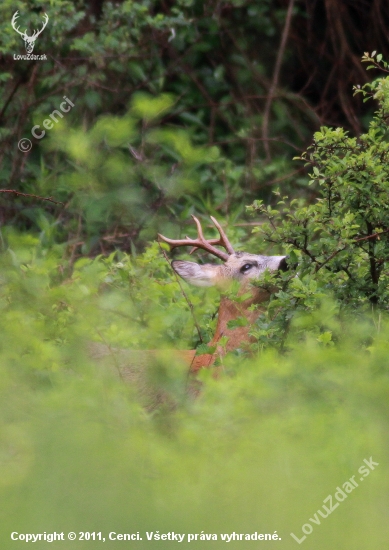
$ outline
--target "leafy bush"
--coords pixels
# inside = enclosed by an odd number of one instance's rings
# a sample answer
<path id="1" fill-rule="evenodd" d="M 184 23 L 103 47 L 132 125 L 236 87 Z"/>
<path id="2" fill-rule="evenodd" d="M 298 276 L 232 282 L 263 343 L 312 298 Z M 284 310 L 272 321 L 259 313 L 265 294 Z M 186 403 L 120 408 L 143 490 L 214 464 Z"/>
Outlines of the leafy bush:
<path id="1" fill-rule="evenodd" d="M 1 134 L 3 141 L 0 172 L 1 187 L 31 194 L 41 194 L 64 202 L 64 207 L 47 203 L 45 209 L 25 196 L 0 195 L 3 220 L 19 228 L 45 231 L 53 242 L 69 242 L 73 255 L 107 253 L 118 247 L 129 252 L 142 249 L 161 227 L 160 217 L 180 223 L 193 212 L 226 214 L 232 222 L 244 212 L 244 204 L 258 194 L 271 199 L 269 180 L 284 176 L 290 183 L 291 147 L 286 137 L 270 141 L 270 147 L 281 154 L 265 165 L 254 153 L 262 145 L 256 127 L 262 123 L 254 100 L 236 102 L 239 87 L 228 72 L 234 70 L 247 94 L 264 95 L 267 78 L 253 79 L 252 72 L 265 73 L 271 66 L 254 69 L 244 55 L 236 56 L 236 47 L 223 48 L 223 41 L 229 33 L 224 24 L 235 26 L 234 14 L 244 20 L 250 3 L 231 4 L 221 19 L 212 15 L 219 8 L 212 2 L 181 2 L 172 6 L 154 0 L 92 3 L 83 1 L 53 0 L 47 10 L 51 20 L 35 46 L 38 54 L 47 54 L 47 60 L 31 63 L 13 57 L 25 53 L 23 41 L 10 25 L 13 14 L 18 10 L 20 28 L 41 28 L 42 8 L 40 1 L 6 0 L 0 6 L 2 67 L 0 98 Z M 278 44 L 276 30 L 282 27 L 285 9 L 278 10 L 273 20 L 268 2 L 263 2 L 250 14 L 250 42 L 257 39 L 259 24 L 269 43 Z M 296 124 L 284 116 L 286 110 L 301 120 L 300 107 L 285 107 L 296 100 L 274 97 L 276 130 L 298 140 L 308 138 L 312 130 L 296 130 Z M 31 127 L 42 122 L 63 102 L 64 94 L 75 104 L 71 111 L 40 140 L 31 137 Z M 30 138 L 34 144 L 29 154 L 17 151 L 16 146 L 21 138 Z M 305 178 L 298 183 L 304 188 Z"/>
<path id="2" fill-rule="evenodd" d="M 291 263 L 297 267 L 297 275 L 283 275 L 283 286 L 272 302 L 267 320 L 260 319 L 259 330 L 254 333 L 259 337 L 284 343 L 285 327 L 295 310 L 313 311 L 330 296 L 336 301 L 331 305 L 343 316 L 345 324 L 349 323 L 349 316 L 372 310 L 377 322 L 379 315 L 374 310 L 389 311 L 389 273 L 388 269 L 389 247 L 389 207 L 388 203 L 389 151 L 387 118 L 388 114 L 389 77 L 356 88 L 356 93 L 362 93 L 367 98 L 374 97 L 378 102 L 378 109 L 370 124 L 368 132 L 357 137 L 351 137 L 341 128 L 333 129 L 324 127 L 314 134 L 314 142 L 300 158 L 312 169 L 310 184 L 318 189 L 319 197 L 315 203 L 307 205 L 296 199 L 289 201 L 287 197 L 279 197 L 277 209 L 257 201 L 248 209 L 265 216 L 269 222 L 254 230 L 270 242 L 289 253 Z M 316 332 L 322 332 L 320 339 L 331 341 L 331 332 L 323 323 L 316 325 Z"/>

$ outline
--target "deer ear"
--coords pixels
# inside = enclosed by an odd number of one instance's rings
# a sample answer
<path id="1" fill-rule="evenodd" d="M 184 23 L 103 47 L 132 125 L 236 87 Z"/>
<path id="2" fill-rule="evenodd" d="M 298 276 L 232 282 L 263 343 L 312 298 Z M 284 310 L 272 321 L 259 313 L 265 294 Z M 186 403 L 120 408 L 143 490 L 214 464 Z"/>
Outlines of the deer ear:
<path id="1" fill-rule="evenodd" d="M 212 286 L 216 284 L 219 274 L 219 266 L 209 264 L 201 265 L 194 262 L 186 261 L 173 261 L 172 266 L 176 273 L 189 283 L 196 286 Z"/>

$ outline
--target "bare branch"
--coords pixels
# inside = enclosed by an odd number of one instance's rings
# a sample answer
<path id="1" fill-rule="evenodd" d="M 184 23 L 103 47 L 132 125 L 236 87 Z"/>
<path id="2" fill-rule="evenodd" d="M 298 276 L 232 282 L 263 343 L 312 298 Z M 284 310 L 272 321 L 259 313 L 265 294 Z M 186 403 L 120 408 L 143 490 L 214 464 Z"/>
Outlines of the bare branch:
<path id="1" fill-rule="evenodd" d="M 63 206 L 65 206 L 63 202 L 52 199 L 52 197 L 44 197 L 33 194 L 30 194 L 21 192 L 14 190 L 0 189 L 0 193 L 9 193 L 25 197 L 34 198 L 40 200 L 51 202 L 55 204 L 59 204 Z"/>
<path id="2" fill-rule="evenodd" d="M 166 253 L 162 248 L 160 244 L 161 243 L 158 243 L 164 257 L 170 266 L 173 272 L 177 282 L 179 285 L 182 293 L 187 303 L 192 316 L 198 334 L 199 340 L 203 344 L 203 340 L 201 335 L 201 331 L 195 316 L 194 311 L 193 305 L 190 301 L 187 295 L 184 290 L 180 280 L 177 274 L 173 268 L 171 262 L 168 257 Z"/>
<path id="3" fill-rule="evenodd" d="M 277 55 L 273 76 L 267 99 L 265 106 L 263 117 L 262 133 L 263 137 L 265 150 L 267 159 L 270 160 L 270 150 L 268 140 L 268 130 L 271 106 L 275 91 L 278 85 L 279 76 L 283 57 L 289 32 L 294 4 L 294 0 L 289 0 L 289 3 L 280 45 Z"/>

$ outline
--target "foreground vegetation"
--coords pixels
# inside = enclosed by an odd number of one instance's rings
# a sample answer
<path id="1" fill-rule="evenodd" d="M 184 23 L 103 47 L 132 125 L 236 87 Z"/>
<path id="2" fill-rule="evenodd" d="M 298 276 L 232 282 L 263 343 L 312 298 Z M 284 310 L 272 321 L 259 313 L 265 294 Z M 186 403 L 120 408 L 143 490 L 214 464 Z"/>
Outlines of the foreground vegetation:
<path id="1" fill-rule="evenodd" d="M 131 387 L 123 385 L 116 372 L 105 370 L 88 359 L 84 343 L 103 337 L 111 343 L 133 346 L 186 346 L 193 325 L 177 283 L 166 275 L 166 262 L 157 260 L 153 248 L 135 262 L 100 259 L 79 262 L 67 284 L 56 284 L 58 260 L 54 253 L 41 250 L 39 243 L 12 236 L 12 248 L 2 256 L 1 375 L 1 442 L 2 546 L 10 548 L 10 532 L 90 531 L 144 533 L 140 547 L 161 544 L 146 541 L 145 531 L 196 533 L 273 533 L 277 531 L 284 549 L 297 545 L 290 535 L 303 536 L 301 529 L 323 504 L 323 500 L 356 473 L 365 459 L 372 459 L 379 464 L 356 489 L 304 542 L 308 548 L 350 547 L 364 549 L 382 547 L 388 535 L 384 514 L 388 491 L 388 368 L 389 324 L 383 315 L 357 321 L 339 317 L 337 304 L 327 295 L 314 313 L 299 314 L 291 324 L 286 354 L 280 355 L 271 347 L 253 359 L 225 358 L 225 374 L 215 382 L 210 371 L 202 373 L 202 394 L 196 401 L 186 395 L 186 371 L 170 360 L 155 365 L 149 383 L 163 389 L 176 404 L 175 410 L 162 406 L 147 413 Z M 142 301 L 135 293 L 128 295 L 128 270 L 132 278 L 144 270 Z M 314 334 L 322 323 L 337 336 L 336 343 Z M 203 301 L 200 291 L 192 298 L 198 312 Z M 72 547 L 82 547 L 87 543 L 73 542 Z M 217 547 L 225 543 L 220 540 L 211 544 Z M 119 542 L 105 542 L 107 548 Z M 12 542 L 16 548 L 26 543 Z M 243 542 L 230 542 L 234 548 Z M 34 543 L 39 548 L 48 543 Z"/>
<path id="2" fill-rule="evenodd" d="M 170 548 L 172 541 L 147 541 L 146 532 L 199 534 L 198 540 L 181 544 L 223 546 L 222 533 L 278 533 L 272 543 L 284 548 L 297 548 L 293 534 L 308 548 L 383 549 L 389 536 L 384 512 L 388 504 L 388 394 L 389 300 L 388 133 L 389 79 L 384 77 L 356 89 L 358 98 L 369 99 L 377 113 L 359 121 L 362 102 L 350 109 L 339 99 L 331 114 L 324 115 L 327 95 L 335 88 L 330 77 L 314 116 L 303 95 L 280 92 L 279 74 L 271 70 L 276 59 L 250 60 L 260 31 L 270 52 L 294 16 L 300 29 L 303 8 L 274 10 L 268 1 L 257 6 L 238 0 L 218 12 L 212 3 L 180 2 L 175 7 L 149 2 L 88 4 L 54 0 L 58 25 L 40 41 L 64 62 L 55 71 L 49 61 L 35 70 L 21 63 L 2 74 L 2 179 L 6 188 L 35 197 L 2 193 L 0 247 L 0 444 L 1 546 L 21 548 L 26 542 L 10 541 L 10 533 L 101 532 L 109 548 L 120 543 L 108 540 L 108 533 L 140 533 L 139 547 Z M 255 253 L 290 254 L 291 271 L 277 276 L 266 273 L 257 284 L 277 286 L 267 310 L 252 328 L 255 344 L 224 357 L 220 377 L 215 381 L 212 369 L 199 374 L 200 395 L 194 400 L 184 366 L 169 354 L 170 349 L 194 349 L 203 354 L 216 326 L 217 290 L 181 287 L 172 274 L 165 245 L 154 241 L 158 231 L 174 238 L 192 231 L 188 220 L 193 212 L 204 220 L 215 214 L 238 249 Z M 113 348 L 163 349 L 167 352 L 145 370 L 146 392 L 122 383 L 119 373 L 92 360 L 88 350 L 94 341 Z M 27 156 L 15 156 L 16 140 L 49 115 L 66 92 L 76 105 Z M 4 16 L 4 56 L 14 51 L 20 39 L 9 26 L 9 13 L 27 4 L 4 2 L 0 8 Z M 356 484 L 327 518 L 317 514 L 324 500 L 354 476 Z M 342 128 L 318 127 L 317 111 L 323 121 L 347 119 L 359 137 Z M 388 66 L 376 52 L 363 56 L 372 68 L 388 72 Z M 87 541 L 51 542 L 55 548 L 82 548 Z M 235 38 L 230 31 L 249 14 L 250 25 Z M 147 398 L 156 390 L 165 396 L 156 405 Z M 209 543 L 200 538 L 204 533 L 218 536 Z M 374 460 L 367 476 L 359 469 Z M 339 98 L 344 98 L 344 81 L 339 82 Z M 249 543 L 233 540 L 229 544 L 236 548 Z M 351 48 L 345 49 L 343 60 L 351 57 Z M 288 58 L 294 50 L 280 50 Z"/>

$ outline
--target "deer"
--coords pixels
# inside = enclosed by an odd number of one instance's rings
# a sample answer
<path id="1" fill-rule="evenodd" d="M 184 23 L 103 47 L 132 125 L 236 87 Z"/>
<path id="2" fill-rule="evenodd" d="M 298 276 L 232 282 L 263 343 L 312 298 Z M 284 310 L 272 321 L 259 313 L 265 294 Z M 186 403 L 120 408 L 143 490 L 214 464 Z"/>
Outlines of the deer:
<path id="1" fill-rule="evenodd" d="M 189 284 L 206 287 L 215 286 L 219 288 L 222 294 L 218 314 L 216 331 L 208 346 L 216 351 L 196 356 L 196 350 L 172 350 L 169 355 L 169 362 L 173 361 L 185 367 L 193 382 L 200 369 L 211 367 L 228 352 L 247 346 L 253 339 L 250 335 L 250 329 L 264 310 L 264 304 L 275 289 L 261 287 L 252 283 L 267 269 L 271 271 L 284 271 L 288 269 L 287 256 L 267 256 L 237 251 L 233 248 L 220 224 L 211 215 L 211 220 L 220 235 L 216 238 L 205 239 L 201 225 L 197 217 L 192 216 L 197 228 L 197 238 L 171 239 L 159 234 L 158 239 L 168 244 L 171 250 L 178 247 L 192 247 L 192 253 L 201 248 L 224 263 L 219 264 L 200 264 L 192 261 L 172 260 L 171 265 L 175 273 Z M 148 399 L 150 410 L 169 399 L 158 390 L 151 391 L 145 373 L 149 365 L 165 361 L 166 350 L 125 350 L 112 348 L 108 345 L 94 342 L 90 349 L 92 358 L 99 361 L 109 362 L 111 367 L 115 367 L 122 379 L 133 384 Z M 240 301 L 234 301 L 226 292 L 233 281 L 238 281 L 238 294 L 248 296 Z M 229 323 L 240 317 L 244 317 L 248 320 L 245 326 L 229 327 Z M 193 395 L 198 394 L 198 385 L 190 383 L 187 390 Z M 215 367 L 215 377 L 220 369 Z M 222 337 L 226 344 L 220 345 Z"/>
<path id="2" fill-rule="evenodd" d="M 213 353 L 201 355 L 194 357 L 189 369 L 193 373 L 204 367 L 210 367 L 215 361 L 219 357 L 230 351 L 240 348 L 253 341 L 250 332 L 252 326 L 264 310 L 258 305 L 266 302 L 269 298 L 272 290 L 251 284 L 267 269 L 271 271 L 284 271 L 288 270 L 287 256 L 267 256 L 235 251 L 222 228 L 215 218 L 211 216 L 211 220 L 218 231 L 220 237 L 212 239 L 205 239 L 200 222 L 197 217 L 192 216 L 197 228 L 197 239 L 190 239 L 187 235 L 185 239 L 174 240 L 159 234 L 159 239 L 168 244 L 171 248 L 192 246 L 191 252 L 201 249 L 222 260 L 223 264 L 201 264 L 189 261 L 176 260 L 171 263 L 173 270 L 183 279 L 194 286 L 216 286 L 223 292 L 229 286 L 232 281 L 239 281 L 239 295 L 250 294 L 247 298 L 240 302 L 233 300 L 226 295 L 222 295 L 218 312 L 218 319 L 215 333 L 208 346 L 217 350 Z M 244 326 L 229 328 L 229 323 L 240 317 L 244 317 L 248 320 Z M 218 344 L 223 336 L 227 341 L 226 345 L 222 347 Z M 225 251 L 220 250 L 217 246 L 223 247 Z"/>
<path id="3" fill-rule="evenodd" d="M 36 39 L 42 32 L 45 28 L 48 22 L 49 18 L 45 12 L 44 17 L 43 26 L 39 31 L 35 30 L 32 36 L 27 36 L 27 28 L 24 32 L 20 32 L 19 27 L 16 27 L 16 22 L 19 16 L 19 12 L 16 11 L 12 19 L 11 23 L 14 30 L 19 34 L 20 34 L 25 43 L 26 53 L 30 54 L 33 52 Z"/>

